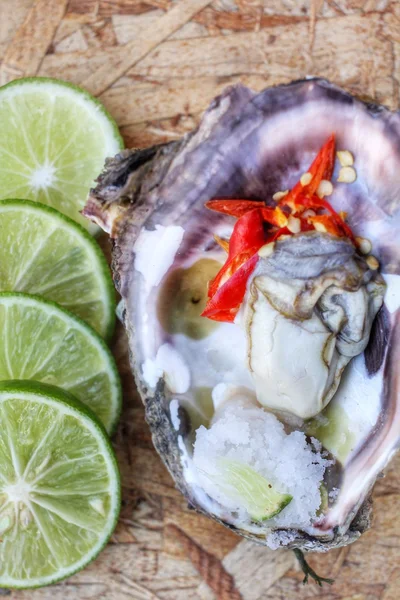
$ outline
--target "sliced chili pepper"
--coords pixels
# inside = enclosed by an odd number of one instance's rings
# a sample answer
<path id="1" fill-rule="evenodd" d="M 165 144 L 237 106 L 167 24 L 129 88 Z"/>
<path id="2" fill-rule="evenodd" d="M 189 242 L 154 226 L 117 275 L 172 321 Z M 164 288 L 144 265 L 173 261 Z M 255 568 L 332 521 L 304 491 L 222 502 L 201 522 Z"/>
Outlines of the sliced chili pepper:
<path id="1" fill-rule="evenodd" d="M 228 260 L 249 248 L 256 246 L 261 247 L 265 242 L 265 234 L 263 217 L 261 209 L 253 209 L 239 218 L 234 227 L 229 244 L 229 253 Z"/>
<path id="2" fill-rule="evenodd" d="M 296 213 L 294 216 L 300 219 L 301 227 L 301 232 L 306 232 L 310 231 L 315 230 L 315 229 L 312 224 L 308 222 L 308 218 L 307 217 L 303 217 L 301 213 Z"/>
<path id="3" fill-rule="evenodd" d="M 261 201 L 226 199 L 215 199 L 206 203 L 206 207 L 217 212 L 240 218 L 249 212 L 255 209 L 261 209 L 264 220 L 270 224 L 279 227 L 286 225 L 288 219 L 280 207 L 272 208 L 266 207 L 262 201 Z"/>
<path id="4" fill-rule="evenodd" d="M 259 260 L 258 250 L 265 244 L 271 243 L 283 235 L 292 235 L 287 226 L 290 208 L 294 216 L 300 219 L 302 232 L 318 229 L 318 224 L 323 225 L 326 231 L 337 236 L 345 235 L 355 242 L 354 236 L 350 228 L 328 202 L 316 195 L 318 187 L 323 179 L 331 180 L 335 157 L 335 137 L 333 133 L 314 160 L 308 171 L 311 175 L 310 183 L 303 186 L 299 181 L 294 187 L 279 203 L 276 208 L 270 208 L 260 201 L 237 199 L 214 199 L 206 204 L 207 208 L 238 218 L 229 242 L 227 261 L 210 284 L 208 294 L 209 299 L 202 315 L 216 321 L 233 322 L 246 293 L 247 281 Z M 306 208 L 326 211 L 330 214 L 318 214 L 308 218 L 301 215 Z M 271 227 L 264 227 L 267 222 Z M 222 245 L 227 250 L 225 241 Z"/>
<path id="5" fill-rule="evenodd" d="M 287 227 L 283 227 L 279 229 L 271 232 L 267 235 L 263 245 L 265 245 L 271 243 L 275 241 L 280 237 L 284 235 L 292 235 L 292 233 Z"/>
<path id="6" fill-rule="evenodd" d="M 322 180 L 331 180 L 333 172 L 335 159 L 335 135 L 332 134 L 319 152 L 312 164 L 309 170 L 312 176 L 312 180 L 307 186 L 307 194 L 311 195 L 316 193 L 319 185 Z"/>
<path id="7" fill-rule="evenodd" d="M 239 218 L 251 210 L 253 210 L 256 208 L 261 208 L 265 204 L 261 201 L 257 201 L 237 199 L 214 199 L 204 204 L 208 209 L 224 214 L 232 216 Z"/>
<path id="8" fill-rule="evenodd" d="M 229 241 L 224 239 L 219 236 L 215 234 L 214 237 L 215 242 L 224 250 L 228 253 L 229 253 Z"/>
<path id="9" fill-rule="evenodd" d="M 259 259 L 257 252 L 256 250 L 252 257 L 246 260 L 241 266 L 217 291 L 208 302 L 201 316 L 218 321 L 222 321 L 233 322 L 243 300 L 246 290 L 247 282 L 249 277 L 253 271 Z"/>
<path id="10" fill-rule="evenodd" d="M 302 219 L 301 222 L 301 232 L 308 232 L 316 229 L 314 227 L 304 219 Z"/>
<path id="11" fill-rule="evenodd" d="M 319 215 L 313 216 L 308 218 L 309 222 L 313 224 L 315 229 L 318 230 L 317 224 L 322 225 L 324 230 L 328 233 L 340 237 L 343 235 L 343 231 L 339 228 L 333 219 L 331 215 L 325 215 Z"/>
<path id="12" fill-rule="evenodd" d="M 335 137 L 333 133 L 324 145 L 320 150 L 310 167 L 308 171 L 312 176 L 311 181 L 307 185 L 303 186 L 300 181 L 292 188 L 286 196 L 281 199 L 280 205 L 287 205 L 294 209 L 300 195 L 312 196 L 316 192 L 321 181 L 324 179 L 330 180 L 332 176 L 335 158 Z"/>
<path id="13" fill-rule="evenodd" d="M 284 212 L 282 210 L 279 206 L 273 209 L 268 207 L 264 207 L 261 209 L 264 220 L 272 225 L 279 227 L 283 227 L 287 225 L 288 219 Z"/>
<path id="14" fill-rule="evenodd" d="M 227 280 L 229 280 L 238 269 L 257 252 L 260 246 L 256 246 L 256 247 L 246 250 L 238 254 L 234 257 L 230 259 L 229 258 L 213 280 L 209 283 L 208 296 L 209 298 L 213 297 L 221 286 L 224 285 Z"/>
<path id="15" fill-rule="evenodd" d="M 321 199 L 323 205 L 325 209 L 329 211 L 331 215 L 337 226 L 341 228 L 346 236 L 353 241 L 355 245 L 355 237 L 351 229 L 344 220 L 333 208 L 325 199 Z"/>
<path id="16" fill-rule="evenodd" d="M 209 299 L 213 296 L 221 285 L 241 266 L 244 261 L 249 259 L 265 242 L 265 234 L 262 214 L 260 209 L 254 209 L 239 218 L 234 227 L 230 240 L 228 258 L 226 262 L 214 279 L 210 282 L 208 292 Z"/>
<path id="17" fill-rule="evenodd" d="M 337 227 L 341 229 L 344 235 L 351 239 L 355 244 L 355 237 L 351 229 L 341 217 L 334 209 L 330 203 L 324 199 L 318 197 L 315 195 L 310 198 L 304 197 L 303 196 L 299 199 L 299 203 L 306 208 L 323 208 L 329 212 L 331 216 Z"/>
<path id="18" fill-rule="evenodd" d="M 205 316 L 211 320 L 230 323 L 234 322 L 234 320 L 239 310 L 240 306 L 236 309 L 224 310 L 219 310 L 221 311 L 217 312 L 212 316 L 208 316 L 203 312 L 201 316 Z"/>
<path id="19" fill-rule="evenodd" d="M 289 228 L 284 227 L 266 235 L 260 245 L 260 239 L 255 246 L 240 253 L 226 262 L 209 286 L 208 295 L 209 299 L 202 316 L 208 316 L 210 308 L 225 310 L 223 306 L 219 307 L 218 298 L 221 298 L 219 292 L 222 288 L 226 289 L 222 297 L 222 301 L 227 302 L 228 298 L 228 291 L 230 288 L 225 288 L 226 284 L 232 281 L 235 283 L 236 279 L 234 279 L 235 274 L 240 270 L 241 271 L 245 264 L 251 260 L 257 254 L 259 249 L 264 245 L 273 242 L 281 236 L 290 234 Z M 246 292 L 246 286 L 233 289 L 232 294 L 233 302 L 239 300 L 238 309 Z M 218 311 L 221 318 L 213 320 L 225 320 Z M 233 313 L 233 320 L 236 313 Z M 248 275 L 252 272 L 249 270 Z"/>

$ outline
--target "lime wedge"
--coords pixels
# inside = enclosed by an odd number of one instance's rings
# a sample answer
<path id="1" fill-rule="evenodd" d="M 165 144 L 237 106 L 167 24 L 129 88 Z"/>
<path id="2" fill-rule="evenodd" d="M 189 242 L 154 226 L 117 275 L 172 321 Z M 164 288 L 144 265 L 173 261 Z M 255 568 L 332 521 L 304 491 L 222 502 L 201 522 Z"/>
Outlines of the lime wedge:
<path id="1" fill-rule="evenodd" d="M 246 509 L 253 521 L 265 521 L 279 514 L 289 503 L 292 499 L 291 495 L 279 492 L 274 487 L 271 483 L 251 467 L 238 461 L 225 458 L 219 458 L 218 465 L 220 470 L 221 478 L 219 484 L 227 496 L 239 501 L 242 506 Z"/>
<path id="2" fill-rule="evenodd" d="M 78 87 L 55 79 L 39 78 L 17 79 L 0 88 L 0 198 L 24 198 L 50 205 L 79 222 L 93 233 L 97 228 L 78 213 L 83 208 L 87 194 L 95 179 L 101 171 L 106 157 L 114 155 L 124 146 L 116 124 L 100 102 Z"/>
<path id="3" fill-rule="evenodd" d="M 320 491 L 321 501 L 319 509 L 317 511 L 317 517 L 326 513 L 329 507 L 329 495 L 328 490 L 325 484 L 321 483 L 320 487 Z"/>
<path id="4" fill-rule="evenodd" d="M 356 435 L 351 429 L 351 423 L 348 416 L 338 402 L 331 401 L 321 414 L 307 422 L 307 435 L 317 438 L 322 444 L 343 466 L 350 455 L 356 444 Z"/>
<path id="5" fill-rule="evenodd" d="M 105 431 L 93 413 L 68 393 L 54 387 L 34 382 L 13 381 L 0 383 L 0 537 L 0 587 L 25 588 L 41 586 L 53 583 L 72 574 L 94 559 L 107 542 L 116 525 L 120 503 L 120 484 L 117 463 Z"/>
<path id="6" fill-rule="evenodd" d="M 0 346 L 0 381 L 14 379 L 39 381 L 55 385 L 69 391 L 85 404 L 89 406 L 102 422 L 109 433 L 113 432 L 120 414 L 121 400 L 121 388 L 114 360 L 104 341 L 85 323 L 70 313 L 50 302 L 36 297 L 18 293 L 0 293 L 0 330 L 2 334 L 2 342 Z"/>
<path id="7" fill-rule="evenodd" d="M 112 333 L 115 322 L 115 294 L 108 265 L 98 245 L 86 231 L 73 221 L 56 211 L 41 204 L 23 200 L 5 200 L 0 202 L 0 291 L 19 291 L 40 295 L 63 306 L 86 321 L 104 337 L 109 337 Z"/>

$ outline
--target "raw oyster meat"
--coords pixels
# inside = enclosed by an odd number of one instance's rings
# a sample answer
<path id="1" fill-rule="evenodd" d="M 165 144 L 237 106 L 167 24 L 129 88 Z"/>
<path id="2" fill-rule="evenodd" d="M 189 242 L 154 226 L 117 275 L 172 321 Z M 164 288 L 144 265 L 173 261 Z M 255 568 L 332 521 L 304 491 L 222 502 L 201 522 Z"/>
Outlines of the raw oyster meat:
<path id="1" fill-rule="evenodd" d="M 349 239 L 315 231 L 276 241 L 272 254 L 260 260 L 249 288 L 249 297 L 245 309 L 248 361 L 259 403 L 271 409 L 286 411 L 306 420 L 319 414 L 335 394 L 344 369 L 351 359 L 364 351 L 369 340 L 372 323 L 382 303 L 385 286 L 383 279 L 376 271 L 372 271 Z M 303 359 L 305 350 L 310 360 Z"/>
<path id="2" fill-rule="evenodd" d="M 364 103 L 324 79 L 310 79 L 267 89 L 258 94 L 242 86 L 229 87 L 206 111 L 198 128 L 179 141 L 143 150 L 125 151 L 108 161 L 82 212 L 109 233 L 113 241 L 113 269 L 116 286 L 122 297 L 121 312 L 129 338 L 132 365 L 156 447 L 179 487 L 192 506 L 256 542 L 322 552 L 351 542 L 369 527 L 370 493 L 375 480 L 398 446 L 400 434 L 400 408 L 398 362 L 400 351 L 400 299 L 398 242 L 400 178 L 400 116 L 380 106 Z M 254 273 L 237 323 L 216 323 L 200 316 L 207 302 L 207 283 L 215 277 L 227 256 L 214 239 L 229 239 L 234 225 L 233 218 L 210 211 L 203 205 L 213 198 L 243 198 L 263 201 L 268 205 L 276 191 L 291 189 L 306 171 L 321 146 L 334 131 L 338 148 L 348 151 L 355 159 L 357 178 L 350 183 L 335 183 L 330 202 L 338 212 L 343 210 L 355 235 L 370 241 L 381 268 L 379 274 L 373 261 L 365 264 L 358 254 L 346 264 L 348 278 L 356 270 L 358 281 L 351 287 L 335 278 L 314 300 L 309 288 L 307 302 L 320 321 L 303 320 L 326 336 L 328 328 L 333 335 L 325 374 L 315 386 L 313 405 L 300 412 L 287 405 L 279 413 L 260 408 L 269 370 L 261 363 L 258 383 L 250 373 L 246 325 L 260 315 L 255 336 L 269 316 L 251 307 L 252 299 L 273 293 L 282 305 L 289 291 L 269 288 L 272 271 L 278 267 L 276 249 L 293 253 L 294 244 L 321 243 L 325 236 L 308 233 L 277 241 L 271 260 Z M 213 492 L 221 463 L 231 472 L 231 483 L 243 477 L 237 463 L 241 455 L 253 476 L 244 511 L 226 488 Z M 250 518 L 259 475 L 271 479 L 282 502 L 279 514 L 270 514 L 266 520 Z M 311 372 L 316 374 L 314 357 L 321 358 L 320 349 L 302 345 L 296 336 L 295 352 L 302 362 L 309 361 Z M 287 282 L 293 296 L 304 291 L 290 275 Z M 347 240 L 328 240 L 345 248 Z M 287 397 L 296 387 L 288 380 Z M 314 275 L 320 280 L 324 275 L 320 266 Z M 340 248 L 329 253 L 340 258 Z M 381 306 L 386 281 L 385 304 Z M 287 370 L 289 380 L 296 371 Z M 336 166 L 333 181 L 339 179 Z M 281 416 L 287 411 L 293 420 Z M 271 396 L 265 393 L 267 407 Z"/>

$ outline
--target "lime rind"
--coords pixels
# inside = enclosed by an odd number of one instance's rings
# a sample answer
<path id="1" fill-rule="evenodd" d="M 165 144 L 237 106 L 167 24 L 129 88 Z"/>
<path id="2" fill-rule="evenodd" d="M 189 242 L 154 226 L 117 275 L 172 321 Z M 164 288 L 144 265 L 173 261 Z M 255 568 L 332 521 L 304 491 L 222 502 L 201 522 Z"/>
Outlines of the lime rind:
<path id="1" fill-rule="evenodd" d="M 100 400 L 103 401 L 102 420 L 110 436 L 114 433 L 120 416 L 122 404 L 122 389 L 115 361 L 106 343 L 88 324 L 55 303 L 37 296 L 16 292 L 1 292 L 0 297 L 0 320 L 4 318 L 3 337 L 3 346 L 0 350 L 0 379 L 22 379 L 37 380 L 55 384 L 71 392 L 86 404 L 90 398 L 93 410 L 98 402 L 97 414 L 101 406 Z M 96 352 L 96 362 L 101 361 L 102 368 L 101 372 L 87 373 L 88 366 L 83 362 L 83 356 L 76 355 L 84 343 L 89 344 L 87 351 Z M 32 336 L 28 339 L 23 339 L 23 329 L 25 319 L 29 330 L 30 322 L 26 317 L 29 310 L 33 311 L 30 317 L 38 320 L 34 327 Z M 15 361 L 21 360 L 20 364 L 10 364 L 8 345 L 12 346 Z M 1 314 L 1 308 L 8 310 L 18 310 L 18 315 Z M 40 348 L 47 350 L 49 358 L 44 358 L 44 367 L 40 366 L 44 355 L 40 354 Z M 101 398 L 103 380 L 106 379 L 107 397 Z M 53 319 L 49 327 L 42 326 L 40 315 L 45 315 L 47 320 L 46 325 Z M 76 367 L 72 369 L 65 366 L 70 359 Z M 46 333 L 50 330 L 54 337 L 47 340 Z M 39 357 L 40 364 L 28 363 Z M 82 372 L 84 381 L 78 377 L 78 368 Z M 27 354 L 29 342 L 32 344 L 31 354 Z M 61 356 L 61 348 L 64 343 L 65 354 Z M 71 331 L 75 332 L 75 341 L 71 336 Z M 94 384 L 89 387 L 93 379 L 100 388 Z M 37 356 L 32 355 L 33 346 Z M 52 374 L 48 373 L 52 364 Z M 30 367 L 31 377 L 27 376 Z M 58 377 L 64 378 L 62 382 Z"/>
<path id="2" fill-rule="evenodd" d="M 86 91 L 76 85 L 50 78 L 27 78 L 13 81 L 0 88 L 0 195 L 4 198 L 18 196 L 51 205 L 80 223 L 92 233 L 97 233 L 99 228 L 82 217 L 78 212 L 83 208 L 86 197 L 98 174 L 103 168 L 105 159 L 118 153 L 123 147 L 123 141 L 115 122 L 103 105 Z"/>
<path id="3" fill-rule="evenodd" d="M 104 427 L 92 411 L 67 392 L 53 386 L 32 381 L 2 381 L 0 385 L 0 421 L 5 415 L 4 407 L 7 402 L 14 403 L 13 415 L 16 407 L 15 403 L 28 401 L 32 415 L 31 424 L 40 420 L 35 417 L 35 402 L 40 408 L 39 414 L 43 414 L 43 407 L 49 407 L 57 412 L 60 419 L 73 419 L 86 428 L 88 437 L 94 440 L 98 447 L 106 469 L 109 482 L 107 493 L 110 497 L 102 528 L 97 531 L 98 539 L 80 559 L 58 569 L 52 574 L 39 577 L 32 576 L 26 579 L 12 577 L 2 574 L 0 580 L 0 587 L 19 589 L 29 589 L 53 584 L 72 575 L 93 561 L 106 545 L 117 524 L 121 502 L 121 493 L 120 476 L 117 461 Z M 30 490 L 31 498 L 23 509 L 20 502 L 15 497 L 10 500 L 17 506 L 15 515 L 23 524 L 24 512 L 34 503 L 36 511 L 43 503 L 43 493 L 38 493 L 34 489 Z M 10 444 L 12 465 L 21 460 L 19 452 L 23 452 L 24 440 L 21 436 Z M 51 518 L 49 527 L 56 528 L 59 511 L 50 505 Z M 33 452 L 24 460 L 29 462 L 24 466 L 29 468 L 29 463 L 40 450 L 41 439 L 36 446 L 32 445 Z M 22 523 L 19 532 L 21 545 L 28 540 Z M 63 517 L 70 525 L 75 526 L 71 518 L 73 512 L 67 510 Z M 43 516 L 45 509 L 41 508 L 41 516 L 38 523 L 38 530 L 43 529 Z M 6 532 L 2 532 L 4 549 L 7 542 Z M 7 527 L 2 516 L 0 510 L 0 526 Z M 9 423 L 3 421 L 3 428 L 9 433 Z M 13 547 L 18 543 L 17 535 L 11 540 Z M 17 482 L 16 470 L 21 467 L 20 461 L 13 473 Z M 4 477 L 2 475 L 1 488 L 5 490 Z M 31 515 L 36 524 L 37 515 L 34 511 Z M 49 540 L 56 539 L 59 532 L 54 529 L 54 537 Z M 78 539 L 68 540 L 74 544 L 78 543 Z M 80 485 L 75 494 L 80 497 Z M 29 432 L 29 423 L 23 430 Z M 76 481 L 81 481 L 78 474 Z M 77 460 L 73 457 L 72 462 Z"/>
<path id="4" fill-rule="evenodd" d="M 70 251 L 74 252 L 78 249 L 83 248 L 86 254 L 84 263 L 90 262 L 92 269 L 90 281 L 94 278 L 98 288 L 99 297 L 96 303 L 101 305 L 94 316 L 91 315 L 86 303 L 80 310 L 79 303 L 73 303 L 70 288 L 66 293 L 65 301 L 57 295 L 57 279 L 55 278 L 48 292 L 44 291 L 44 297 L 50 300 L 56 300 L 58 304 L 76 314 L 95 328 L 102 337 L 110 339 L 115 326 L 116 297 L 110 271 L 106 260 L 99 246 L 88 232 L 76 222 L 58 211 L 48 206 L 27 200 L 13 199 L 0 200 L 0 225 L 2 215 L 15 212 L 18 216 L 28 215 L 39 221 L 44 225 L 50 222 L 54 227 L 53 235 L 58 231 L 65 232 L 72 241 L 77 240 Z M 40 296 L 40 282 L 35 280 L 35 276 L 27 274 L 28 288 L 24 287 L 23 281 L 18 282 L 17 289 L 13 288 L 3 291 L 20 291 Z M 0 267 L 2 278 L 1 287 L 7 283 L 13 287 L 12 274 L 5 274 L 8 264 L 13 263 L 4 258 Z M 7 245 L 3 244 L 3 256 L 7 251 Z M 21 257 L 18 255 L 18 266 L 21 267 Z M 40 258 L 40 250 L 36 255 L 36 260 Z M 27 256 L 27 262 L 31 261 L 31 256 Z M 94 308 L 96 301 L 90 301 Z M 10 231 L 5 232 L 9 239 Z M 21 237 L 19 229 L 17 239 Z M 31 251 L 35 253 L 35 247 Z M 34 275 L 34 263 L 32 266 Z M 104 313 L 101 317 L 100 313 Z"/>

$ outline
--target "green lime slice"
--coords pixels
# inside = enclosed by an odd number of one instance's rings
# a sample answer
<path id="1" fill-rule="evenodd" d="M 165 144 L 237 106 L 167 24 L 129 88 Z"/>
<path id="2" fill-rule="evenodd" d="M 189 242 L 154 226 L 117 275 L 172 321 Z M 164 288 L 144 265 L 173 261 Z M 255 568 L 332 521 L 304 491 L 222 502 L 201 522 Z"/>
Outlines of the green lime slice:
<path id="1" fill-rule="evenodd" d="M 291 495 L 279 492 L 274 487 L 270 482 L 251 467 L 245 464 L 235 460 L 224 458 L 220 458 L 218 462 L 221 476 L 219 483 L 225 494 L 234 499 L 237 499 L 246 510 L 254 521 L 264 521 L 270 519 L 280 513 L 289 503 L 292 499 Z"/>
<path id="2" fill-rule="evenodd" d="M 44 78 L 28 78 L 16 80 L 0 88 L 0 198 L 24 198 L 50 205 L 84 225 L 92 234 L 99 229 L 79 214 L 84 205 L 87 194 L 95 179 L 102 170 L 106 157 L 113 156 L 123 147 L 123 142 L 115 123 L 102 104 L 81 88 L 59 80 Z"/>
<path id="3" fill-rule="evenodd" d="M 317 511 L 317 516 L 320 516 L 326 513 L 329 507 L 329 493 L 327 487 L 324 483 L 321 483 L 320 487 L 320 491 L 321 501 L 319 509 Z"/>
<path id="4" fill-rule="evenodd" d="M 307 423 L 307 435 L 317 438 L 322 444 L 343 466 L 356 444 L 356 435 L 351 430 L 351 423 L 346 413 L 339 403 L 331 401 L 321 414 L 316 417 L 311 419 Z"/>
<path id="5" fill-rule="evenodd" d="M 104 337 L 111 337 L 115 322 L 115 293 L 108 265 L 98 245 L 83 228 L 57 211 L 41 204 L 23 200 L 5 200 L 0 202 L 0 291 L 20 291 L 39 295 L 58 303 L 86 321 Z"/>
<path id="6" fill-rule="evenodd" d="M 106 433 L 94 414 L 71 395 L 55 387 L 34 382 L 13 381 L 0 383 L 0 537 L 0 586 L 7 588 L 26 588 L 47 585 L 69 576 L 93 560 L 105 545 L 116 525 L 120 504 L 120 483 L 116 459 Z"/>
<path id="7" fill-rule="evenodd" d="M 0 330 L 2 334 L 2 342 L 0 346 L 0 380 L 34 380 L 55 385 L 69 391 L 85 404 L 89 406 L 102 422 L 109 433 L 113 432 L 119 417 L 121 405 L 121 388 L 115 362 L 104 341 L 84 322 L 55 304 L 37 297 L 19 293 L 0 293 Z"/>

